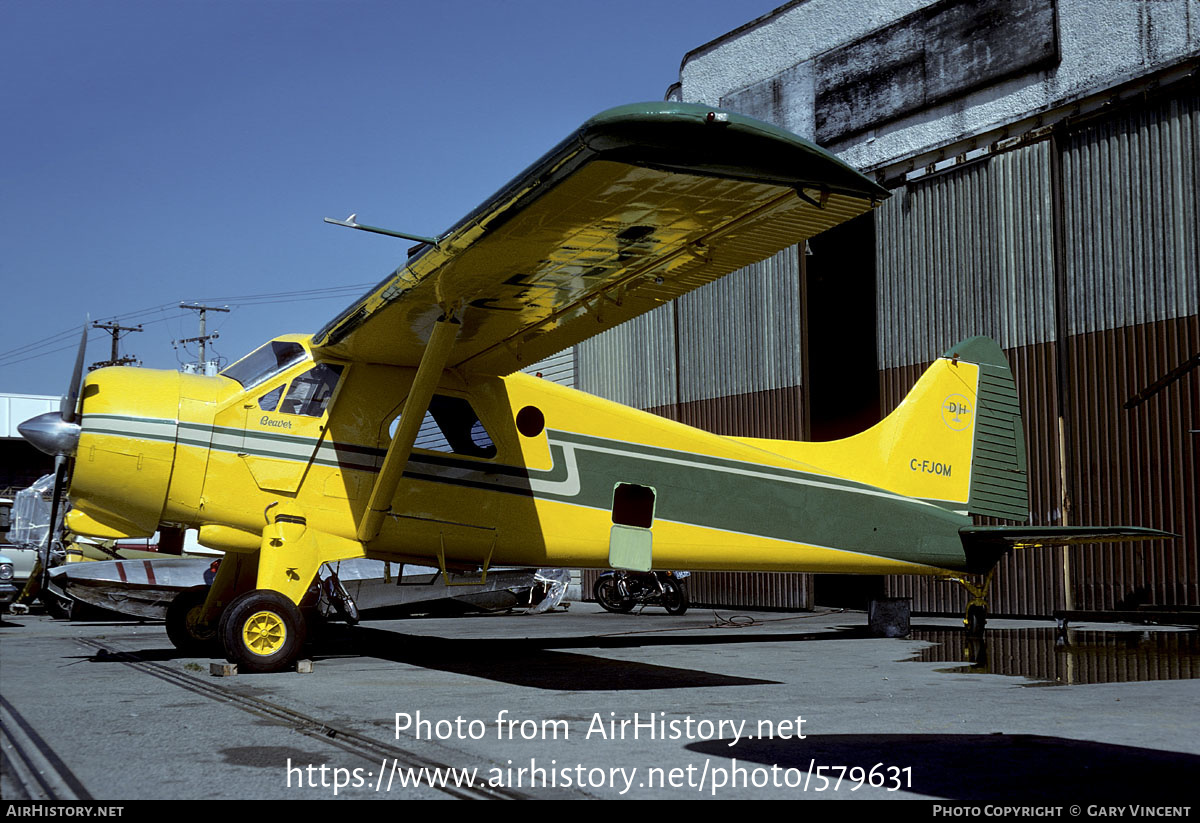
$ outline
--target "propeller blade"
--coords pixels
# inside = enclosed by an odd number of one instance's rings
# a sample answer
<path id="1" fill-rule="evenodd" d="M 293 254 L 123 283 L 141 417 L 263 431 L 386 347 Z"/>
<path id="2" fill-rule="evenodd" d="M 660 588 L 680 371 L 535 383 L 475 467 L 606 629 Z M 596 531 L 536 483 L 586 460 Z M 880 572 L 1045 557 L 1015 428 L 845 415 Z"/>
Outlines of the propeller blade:
<path id="1" fill-rule="evenodd" d="M 71 382 L 67 393 L 62 399 L 60 407 L 60 413 L 64 422 L 71 423 L 76 420 L 85 359 L 88 329 L 88 324 L 85 320 Z"/>

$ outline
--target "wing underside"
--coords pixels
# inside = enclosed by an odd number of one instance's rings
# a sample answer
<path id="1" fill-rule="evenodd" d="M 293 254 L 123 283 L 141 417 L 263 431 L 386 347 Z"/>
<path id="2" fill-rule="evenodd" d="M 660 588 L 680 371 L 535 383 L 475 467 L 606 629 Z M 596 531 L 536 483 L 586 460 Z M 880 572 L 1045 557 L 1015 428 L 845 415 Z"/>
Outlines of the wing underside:
<path id="1" fill-rule="evenodd" d="M 448 366 L 475 373 L 506 374 L 566 348 L 751 263 L 869 210 L 888 193 L 827 153 L 791 134 L 751 119 L 686 104 L 650 104 L 613 110 L 593 119 L 433 244 L 416 246 L 408 262 L 317 334 L 313 344 L 331 356 L 371 362 L 416 366 L 437 317 L 452 314 L 462 323 Z"/>

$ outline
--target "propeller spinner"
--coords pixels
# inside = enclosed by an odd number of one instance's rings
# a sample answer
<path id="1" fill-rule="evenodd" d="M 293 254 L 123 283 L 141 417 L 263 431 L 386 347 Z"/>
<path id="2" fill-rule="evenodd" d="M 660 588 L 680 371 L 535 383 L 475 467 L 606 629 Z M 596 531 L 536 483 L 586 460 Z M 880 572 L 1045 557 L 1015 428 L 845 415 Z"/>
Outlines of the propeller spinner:
<path id="1" fill-rule="evenodd" d="M 41 574 L 31 575 L 30 584 L 22 594 L 22 600 L 34 596 L 33 584 L 36 579 L 40 586 L 44 586 L 49 572 L 50 551 L 61 525 L 58 521 L 59 505 L 66 485 L 69 459 L 74 456 L 79 442 L 81 427 L 78 421 L 78 408 L 86 348 L 88 327 L 85 321 L 70 385 L 61 402 L 59 412 L 49 412 L 18 424 L 18 432 L 37 449 L 55 457 L 55 477 L 46 542 L 39 552 Z"/>
<path id="2" fill-rule="evenodd" d="M 83 328 L 73 373 L 67 393 L 62 398 L 59 412 L 50 412 L 20 423 L 17 428 L 20 434 L 36 448 L 61 460 L 74 455 L 79 440 L 80 430 L 78 408 L 87 339 L 87 323 Z"/>

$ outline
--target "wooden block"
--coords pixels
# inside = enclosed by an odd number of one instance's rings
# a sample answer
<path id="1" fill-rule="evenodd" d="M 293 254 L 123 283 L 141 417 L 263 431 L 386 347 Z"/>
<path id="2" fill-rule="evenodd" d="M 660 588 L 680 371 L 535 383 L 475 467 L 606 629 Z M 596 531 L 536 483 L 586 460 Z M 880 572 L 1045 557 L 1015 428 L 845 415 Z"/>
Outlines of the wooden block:
<path id="1" fill-rule="evenodd" d="M 312 673 L 313 669 L 313 660 L 299 660 L 296 664 L 296 671 L 299 673 Z"/>
<path id="2" fill-rule="evenodd" d="M 214 676 L 225 677 L 236 676 L 238 673 L 236 664 L 226 662 L 216 663 L 210 663 L 210 674 Z"/>

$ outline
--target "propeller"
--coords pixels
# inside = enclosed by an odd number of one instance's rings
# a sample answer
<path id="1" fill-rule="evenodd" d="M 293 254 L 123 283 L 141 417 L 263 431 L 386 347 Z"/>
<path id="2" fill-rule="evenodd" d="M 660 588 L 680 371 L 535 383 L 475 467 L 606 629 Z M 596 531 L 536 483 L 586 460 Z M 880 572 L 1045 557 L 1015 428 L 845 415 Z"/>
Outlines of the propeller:
<path id="1" fill-rule="evenodd" d="M 78 422 L 80 397 L 87 340 L 88 324 L 85 320 L 70 385 L 60 404 L 59 412 L 49 412 L 17 425 L 19 433 L 36 448 L 55 457 L 55 475 L 47 535 L 38 557 L 41 572 L 33 574 L 20 599 L 24 601 L 31 599 L 48 586 L 51 551 L 61 525 L 59 521 L 59 509 L 66 486 L 71 462 L 76 452 L 81 428 Z"/>
<path id="2" fill-rule="evenodd" d="M 74 423 L 78 416 L 79 397 L 81 393 L 88 332 L 88 323 L 85 319 L 82 331 L 76 359 L 71 380 L 67 394 L 63 396 L 60 405 L 60 413 L 64 422 L 69 423 Z"/>

